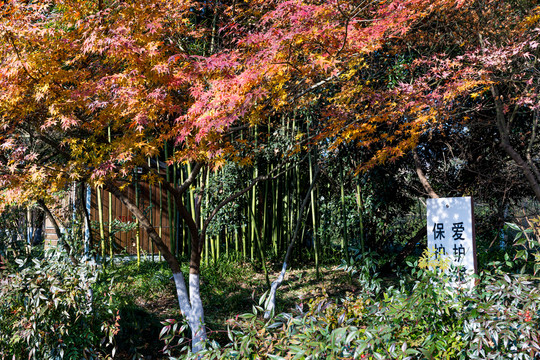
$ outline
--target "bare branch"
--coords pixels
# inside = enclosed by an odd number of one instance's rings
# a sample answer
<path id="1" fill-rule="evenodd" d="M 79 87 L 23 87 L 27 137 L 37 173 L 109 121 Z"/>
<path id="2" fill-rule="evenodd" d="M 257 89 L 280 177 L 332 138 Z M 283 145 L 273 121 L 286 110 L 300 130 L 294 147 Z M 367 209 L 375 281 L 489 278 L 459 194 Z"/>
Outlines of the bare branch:
<path id="1" fill-rule="evenodd" d="M 164 257 L 174 274 L 181 271 L 179 263 L 158 234 L 148 218 L 143 211 L 138 208 L 135 203 L 126 196 L 113 182 L 109 180 L 104 185 L 105 189 L 111 193 L 124 204 L 131 213 L 138 219 L 140 224 L 146 231 L 152 241 Z"/>
<path id="2" fill-rule="evenodd" d="M 342 71 L 339 72 L 324 79 L 313 85 L 307 89 L 306 89 L 299 94 L 294 97 L 294 100 L 298 100 L 297 99 L 314 90 L 339 77 L 342 73 Z"/>
<path id="3" fill-rule="evenodd" d="M 421 162 L 417 152 L 415 148 L 412 152 L 415 164 L 416 172 L 421 183 L 424 188 L 429 196 L 432 198 L 439 198 L 439 195 L 434 191 L 426 177 L 421 167 Z"/>

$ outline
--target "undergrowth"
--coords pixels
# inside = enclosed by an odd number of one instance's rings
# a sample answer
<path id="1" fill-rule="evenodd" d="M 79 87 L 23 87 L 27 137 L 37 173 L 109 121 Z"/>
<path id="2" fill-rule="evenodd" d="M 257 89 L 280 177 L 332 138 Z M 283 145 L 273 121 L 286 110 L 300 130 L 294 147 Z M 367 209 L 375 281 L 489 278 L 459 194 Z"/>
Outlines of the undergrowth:
<path id="1" fill-rule="evenodd" d="M 437 269 L 420 268 L 414 263 L 409 272 L 398 281 L 391 283 L 378 277 L 370 260 L 362 262 L 368 266 L 349 267 L 361 281 L 360 290 L 338 298 L 326 294 L 298 303 L 293 311 L 284 312 L 267 321 L 262 318 L 264 297 L 251 311 L 228 320 L 228 342 L 225 346 L 211 339 L 202 353 L 188 355 L 188 346 L 177 346 L 177 341 L 186 343 L 181 334 L 174 334 L 174 330 L 181 329 L 181 322 L 169 321 L 162 333 L 171 359 L 190 357 L 201 359 L 449 359 L 535 359 L 540 357 L 540 343 L 539 310 L 540 296 L 537 279 L 524 273 L 509 274 L 500 270 L 502 264 L 494 263 L 474 278 L 475 286 L 471 288 L 467 286 L 456 287 L 456 280 Z"/>

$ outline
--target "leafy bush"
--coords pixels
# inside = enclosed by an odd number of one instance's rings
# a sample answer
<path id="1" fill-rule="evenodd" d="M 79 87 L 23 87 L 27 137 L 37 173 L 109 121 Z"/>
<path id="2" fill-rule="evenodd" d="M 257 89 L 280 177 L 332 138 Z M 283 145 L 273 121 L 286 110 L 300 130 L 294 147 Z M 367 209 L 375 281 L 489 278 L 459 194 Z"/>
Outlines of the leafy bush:
<path id="1" fill-rule="evenodd" d="M 2 280 L 3 284 L 0 290 L 0 358 L 29 359 L 96 359 L 105 357 L 103 350 L 114 341 L 114 336 L 118 330 L 118 318 L 110 307 L 111 295 L 106 292 L 94 293 L 93 289 L 98 279 L 99 271 L 95 266 L 81 264 L 75 267 L 62 256 L 50 254 L 43 259 L 17 260 L 19 267 L 16 273 L 9 275 Z"/>
<path id="2" fill-rule="evenodd" d="M 534 359 L 540 357 L 540 346 L 539 309 L 540 295 L 537 282 L 528 275 L 521 274 L 511 275 L 495 270 L 494 274 L 488 271 L 480 275 L 481 282 L 476 288 L 470 300 L 465 298 L 467 307 L 467 317 L 464 322 L 464 332 L 463 339 L 470 344 L 467 354 L 469 359 Z"/>
<path id="3" fill-rule="evenodd" d="M 509 359 L 534 359 L 540 357 L 540 346 L 539 307 L 540 297 L 537 281 L 525 274 L 510 275 L 498 270 L 501 264 L 493 264 L 493 271 L 485 271 L 475 277 L 476 284 L 472 289 L 454 287 L 454 278 L 445 275 L 440 271 L 414 268 L 406 278 L 377 292 L 361 291 L 338 301 L 325 296 L 313 299 L 306 304 L 298 304 L 294 313 L 284 313 L 265 323 L 261 318 L 262 307 L 254 307 L 253 312 L 229 321 L 229 335 L 230 343 L 223 347 L 214 342 L 207 344 L 207 350 L 197 356 L 209 359 L 233 358 L 280 359 Z M 165 327 L 162 336 L 170 341 L 175 330 L 184 329 L 178 325 Z M 382 284 L 378 279 L 371 287 L 379 289 Z M 366 269 L 361 269 L 357 272 L 365 279 Z"/>

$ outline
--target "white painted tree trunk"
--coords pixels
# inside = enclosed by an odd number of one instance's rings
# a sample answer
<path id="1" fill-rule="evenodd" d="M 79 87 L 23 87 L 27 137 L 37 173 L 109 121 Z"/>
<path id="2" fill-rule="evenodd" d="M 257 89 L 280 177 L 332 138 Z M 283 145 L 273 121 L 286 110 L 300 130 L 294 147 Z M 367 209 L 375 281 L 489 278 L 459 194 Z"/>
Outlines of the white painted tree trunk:
<path id="1" fill-rule="evenodd" d="M 311 197 L 311 193 L 318 177 L 319 173 L 318 166 L 315 173 L 309 189 L 301 205 L 296 224 L 295 229 L 289 244 L 284 260 L 281 272 L 277 279 L 272 283 L 269 296 L 265 304 L 265 309 L 264 318 L 268 319 L 273 316 L 274 311 L 276 302 L 276 292 L 278 288 L 281 284 L 284 278 L 285 273 L 287 268 L 287 263 L 290 256 L 298 234 L 304 210 L 308 201 Z"/>
<path id="2" fill-rule="evenodd" d="M 189 294 L 183 274 L 180 269 L 180 265 L 174 256 L 158 234 L 148 218 L 136 205 L 125 196 L 115 184 L 109 181 L 105 184 L 107 190 L 113 194 L 135 215 L 154 243 L 158 248 L 173 271 L 173 278 L 175 282 L 179 304 L 182 315 L 186 317 L 189 326 L 192 332 L 192 350 L 195 354 L 204 348 L 204 344 L 207 339 L 206 331 L 204 325 L 204 315 L 201 297 L 200 296 L 200 279 L 199 274 L 191 273 L 189 276 Z M 198 230 L 195 222 L 189 215 L 181 201 L 178 201 L 179 209 L 183 212 L 192 231 L 193 239 L 197 239 Z M 195 253 L 192 253 L 192 259 L 190 263 L 191 269 L 198 269 L 200 264 L 200 253 Z M 198 242 L 192 240 L 192 249 L 196 249 L 200 246 Z M 163 185 L 170 186 L 168 190 L 177 191 L 166 182 Z M 188 186 L 192 182 L 188 181 L 181 186 Z M 190 178 L 194 179 L 195 172 L 191 173 Z"/>
<path id="3" fill-rule="evenodd" d="M 268 319 L 272 317 L 276 302 L 276 293 L 277 289 L 283 281 L 287 266 L 287 262 L 284 262 L 280 274 L 276 280 L 272 283 L 269 295 L 265 305 L 265 309 L 264 318 Z"/>
<path id="4" fill-rule="evenodd" d="M 198 274 L 189 274 L 189 295 L 183 275 L 182 273 L 174 273 L 173 276 L 175 283 L 177 292 L 177 296 L 182 314 L 187 320 L 192 333 L 192 352 L 196 353 L 202 350 L 204 343 L 207 339 L 206 330 L 204 324 L 204 314 L 201 297 L 200 296 L 200 278 Z"/>
<path id="5" fill-rule="evenodd" d="M 202 349 L 203 344 L 207 339 L 206 329 L 204 325 L 204 314 L 202 302 L 200 295 L 200 276 L 197 274 L 190 274 L 189 281 L 190 294 L 191 312 L 189 319 L 189 323 L 192 331 L 192 351 L 196 353 Z"/>

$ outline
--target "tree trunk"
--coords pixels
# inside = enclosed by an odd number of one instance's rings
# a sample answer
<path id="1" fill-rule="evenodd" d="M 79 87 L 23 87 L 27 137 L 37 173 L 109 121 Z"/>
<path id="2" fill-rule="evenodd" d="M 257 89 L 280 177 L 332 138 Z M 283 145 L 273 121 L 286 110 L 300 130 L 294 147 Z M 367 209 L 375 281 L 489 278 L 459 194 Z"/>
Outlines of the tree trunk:
<path id="1" fill-rule="evenodd" d="M 192 351 L 195 352 L 202 350 L 203 343 L 207 338 L 206 331 L 204 327 L 204 314 L 200 292 L 200 282 L 199 273 L 202 247 L 196 224 L 192 221 L 187 221 L 191 231 L 192 239 L 189 282 L 189 294 L 188 292 L 179 262 L 163 241 L 154 228 L 145 214 L 124 194 L 120 190 L 116 185 L 109 181 L 105 185 L 108 191 L 115 195 L 140 222 L 140 224 L 147 232 L 149 237 L 160 252 L 172 270 L 174 280 L 177 292 L 177 296 L 181 312 L 187 319 L 192 332 Z M 185 207 L 181 206 L 179 210 L 181 215 L 185 220 L 188 215 Z"/>
<path id="2" fill-rule="evenodd" d="M 284 260 L 280 274 L 276 280 L 272 283 L 269 295 L 267 300 L 265 304 L 265 309 L 264 318 L 266 319 L 270 318 L 273 314 L 275 308 L 276 298 L 276 293 L 278 288 L 283 281 L 284 277 L 287 267 L 287 263 L 292 251 L 295 241 L 297 237 L 301 222 L 304 209 L 308 201 L 311 197 L 311 193 L 316 182 L 319 174 L 319 168 L 317 167 L 316 171 L 313 177 L 313 180 L 303 201 L 299 210 L 297 219 L 295 229 L 289 244 Z"/>
<path id="3" fill-rule="evenodd" d="M 173 272 L 173 276 L 176 286 L 177 296 L 182 314 L 187 318 L 192 335 L 192 350 L 195 354 L 203 349 L 203 344 L 207 339 L 206 330 L 204 324 L 204 312 L 200 295 L 200 279 L 199 274 L 189 273 L 189 296 L 186 287 L 184 277 L 182 272 Z"/>
<path id="4" fill-rule="evenodd" d="M 504 110 L 503 104 L 501 100 L 502 98 L 496 85 L 492 85 L 491 88 L 492 95 L 495 103 L 496 117 L 496 122 L 500 137 L 501 142 L 500 145 L 503 149 L 512 159 L 516 163 L 523 173 L 535 195 L 538 200 L 540 200 L 540 179 L 535 176 L 535 167 L 534 162 L 530 164 L 522 158 L 520 154 L 514 149 L 510 143 L 510 139 L 509 135 L 510 129 L 510 124 L 515 114 L 512 114 L 511 118 L 507 120 Z"/>
<path id="5" fill-rule="evenodd" d="M 401 264 L 405 261 L 406 257 L 410 255 L 414 250 L 416 246 L 421 240 L 427 236 L 427 231 L 426 226 L 422 226 L 417 232 L 408 242 L 405 246 L 391 263 L 390 262 L 383 266 L 381 270 L 382 273 L 390 273 L 392 268 L 394 268 Z M 421 167 L 421 161 L 415 148 L 412 152 L 415 164 L 416 172 L 423 187 L 427 194 L 431 198 L 440 198 L 440 196 L 434 191 Z"/>
<path id="6" fill-rule="evenodd" d="M 396 257 L 392 262 L 387 262 L 381 269 L 381 274 L 388 274 L 392 272 L 392 268 L 396 269 L 395 268 L 403 263 L 408 255 L 412 254 L 417 245 L 421 240 L 426 238 L 427 234 L 427 230 L 426 226 L 422 226 L 417 232 L 414 237 L 409 240 L 405 246 Z"/>
<path id="7" fill-rule="evenodd" d="M 140 226 L 146 230 L 150 239 L 155 245 L 171 268 L 176 287 L 180 310 L 187 320 L 192 332 L 192 352 L 198 352 L 203 349 L 203 344 L 207 337 L 204 325 L 204 314 L 200 292 L 200 273 L 201 255 L 203 250 L 206 231 L 213 217 L 227 204 L 249 191 L 260 181 L 269 179 L 270 175 L 260 176 L 252 180 L 248 186 L 225 199 L 217 205 L 204 221 L 200 221 L 201 205 L 201 193 L 191 204 L 195 211 L 190 214 L 183 202 L 183 195 L 195 181 L 199 172 L 203 167 L 203 163 L 197 163 L 189 173 L 188 177 L 180 187 L 173 186 L 170 182 L 164 181 L 159 184 L 173 196 L 180 216 L 185 222 L 190 233 L 191 243 L 189 269 L 189 294 L 186 287 L 185 280 L 181 270 L 179 262 L 160 237 L 146 215 L 111 181 L 106 182 L 105 188 L 117 197 L 140 222 Z M 203 223 L 200 229 L 198 223 Z"/>

